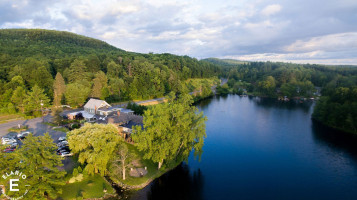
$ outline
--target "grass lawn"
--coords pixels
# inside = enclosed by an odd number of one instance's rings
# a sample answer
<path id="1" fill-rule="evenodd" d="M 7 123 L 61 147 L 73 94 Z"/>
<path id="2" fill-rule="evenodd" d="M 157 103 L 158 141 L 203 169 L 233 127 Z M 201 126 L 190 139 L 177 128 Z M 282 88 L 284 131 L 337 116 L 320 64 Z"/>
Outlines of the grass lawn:
<path id="1" fill-rule="evenodd" d="M 65 132 L 65 133 L 69 131 L 67 128 L 63 127 L 59 128 L 56 128 L 52 130 L 63 132 Z"/>
<path id="2" fill-rule="evenodd" d="M 54 127 L 59 126 L 55 124 L 50 122 L 44 122 L 44 124 Z"/>
<path id="3" fill-rule="evenodd" d="M 106 189 L 107 191 L 106 193 L 110 193 L 110 194 L 114 193 L 114 189 L 104 180 L 104 178 L 99 175 L 96 174 L 96 175 L 85 177 L 82 181 L 73 183 L 67 184 L 62 187 L 62 195 L 60 195 L 60 198 L 68 200 L 73 199 L 79 198 L 83 197 L 84 199 L 91 198 L 99 198 L 104 196 L 105 192 L 102 190 Z"/>
<path id="4" fill-rule="evenodd" d="M 0 124 L 3 123 L 4 123 L 15 120 L 21 120 L 25 118 L 22 115 L 18 114 L 1 114 L 0 117 Z"/>

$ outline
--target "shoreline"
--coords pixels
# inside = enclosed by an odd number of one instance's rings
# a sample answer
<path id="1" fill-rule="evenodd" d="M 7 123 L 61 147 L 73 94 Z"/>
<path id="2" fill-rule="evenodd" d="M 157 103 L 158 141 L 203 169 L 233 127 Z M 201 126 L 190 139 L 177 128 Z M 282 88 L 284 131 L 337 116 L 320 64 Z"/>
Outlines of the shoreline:
<path id="1" fill-rule="evenodd" d="M 159 173 L 159 175 L 154 178 L 149 178 L 146 182 L 136 185 L 129 185 L 125 184 L 120 181 L 116 182 L 111 179 L 110 177 L 106 176 L 103 178 L 108 182 L 109 182 L 112 187 L 115 191 L 115 196 L 127 195 L 124 193 L 130 193 L 134 192 L 139 191 L 152 184 L 155 180 L 159 178 L 178 167 L 178 166 L 182 164 L 183 160 L 182 162 L 180 162 L 176 165 L 170 168 L 166 169 L 163 173 Z M 104 198 L 106 197 L 101 197 Z"/>

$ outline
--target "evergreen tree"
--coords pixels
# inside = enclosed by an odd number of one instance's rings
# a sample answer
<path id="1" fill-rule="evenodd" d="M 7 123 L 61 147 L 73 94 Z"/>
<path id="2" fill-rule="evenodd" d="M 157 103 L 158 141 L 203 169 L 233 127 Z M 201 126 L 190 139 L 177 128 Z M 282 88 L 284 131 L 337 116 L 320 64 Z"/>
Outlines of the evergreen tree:
<path id="1" fill-rule="evenodd" d="M 104 96 L 105 97 L 101 99 L 105 99 L 107 93 L 104 93 L 104 92 L 108 87 L 108 83 L 107 85 L 108 80 L 104 72 L 100 71 L 95 75 L 95 79 L 93 79 L 93 86 L 91 94 L 92 97 L 95 97 L 100 98 Z M 106 95 L 103 95 L 104 94 Z"/>
<path id="2" fill-rule="evenodd" d="M 86 79 L 87 79 L 87 77 L 86 72 L 87 68 L 83 60 L 79 59 L 75 59 L 71 64 L 69 68 L 65 69 L 64 74 L 64 75 L 68 82 L 66 83 L 73 83 L 77 81 L 77 80 Z"/>
<path id="3" fill-rule="evenodd" d="M 25 110 L 26 112 L 31 113 L 40 113 L 42 109 L 49 106 L 50 99 L 49 101 L 49 99 L 44 92 L 44 90 L 39 87 L 36 84 L 28 94 L 25 100 L 25 105 L 26 103 Z"/>
<path id="4" fill-rule="evenodd" d="M 57 73 L 55 80 L 53 85 L 54 95 L 53 105 L 55 106 L 59 106 L 61 105 L 61 101 L 66 89 L 65 81 L 60 73 Z"/>
<path id="5" fill-rule="evenodd" d="M 60 186 L 65 185 L 64 177 L 66 172 L 58 169 L 63 165 L 60 157 L 54 153 L 57 148 L 50 135 L 47 133 L 43 136 L 38 136 L 36 137 L 31 134 L 23 141 L 22 149 L 21 147 L 18 151 L 18 155 L 22 161 L 20 165 L 21 171 L 28 176 L 24 181 L 26 181 L 26 185 L 30 185 L 28 192 L 25 197 L 29 199 L 47 199 L 49 198 L 54 199 L 62 192 Z"/>

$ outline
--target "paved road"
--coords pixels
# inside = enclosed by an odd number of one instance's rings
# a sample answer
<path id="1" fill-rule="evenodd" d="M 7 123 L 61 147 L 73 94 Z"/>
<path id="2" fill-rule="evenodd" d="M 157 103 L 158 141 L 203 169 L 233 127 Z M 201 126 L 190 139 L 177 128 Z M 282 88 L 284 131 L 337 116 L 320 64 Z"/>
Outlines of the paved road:
<path id="1" fill-rule="evenodd" d="M 147 103 L 155 101 L 161 101 L 165 99 L 166 98 L 163 97 L 159 98 L 153 99 L 141 101 L 136 102 L 136 104 L 140 104 L 138 105 L 145 103 Z"/>

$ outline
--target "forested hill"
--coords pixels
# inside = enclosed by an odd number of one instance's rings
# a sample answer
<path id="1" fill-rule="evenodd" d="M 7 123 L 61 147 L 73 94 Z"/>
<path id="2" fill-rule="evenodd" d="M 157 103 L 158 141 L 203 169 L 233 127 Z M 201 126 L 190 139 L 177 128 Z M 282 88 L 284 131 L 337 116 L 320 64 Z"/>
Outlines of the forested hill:
<path id="1" fill-rule="evenodd" d="M 185 56 L 178 56 L 170 54 L 143 54 L 124 51 L 99 40 L 67 32 L 59 31 L 35 29 L 5 29 L 0 31 L 0 113 L 22 112 L 28 115 L 35 115 L 39 110 L 39 98 L 48 105 L 69 104 L 73 106 L 81 106 L 90 97 L 100 98 L 112 102 L 127 100 L 156 98 L 165 95 L 172 91 L 180 92 L 185 89 L 186 80 L 193 78 L 208 78 L 220 76 L 221 68 L 214 64 Z"/>
<path id="2" fill-rule="evenodd" d="M 0 31 L 0 54 L 8 54 L 12 56 L 24 56 L 22 55 L 32 56 L 37 54 L 41 54 L 45 56 L 54 57 L 62 57 L 75 54 L 83 55 L 92 53 L 116 51 L 123 51 L 102 41 L 95 39 L 72 33 L 63 31 L 46 30 L 36 29 L 4 29 Z"/>
<path id="3" fill-rule="evenodd" d="M 206 61 L 211 63 L 214 64 L 218 65 L 222 67 L 230 67 L 235 66 L 241 64 L 247 64 L 250 62 L 248 61 L 243 61 L 232 59 L 226 59 L 210 58 L 205 58 L 207 59 L 203 59 L 203 61 Z"/>

